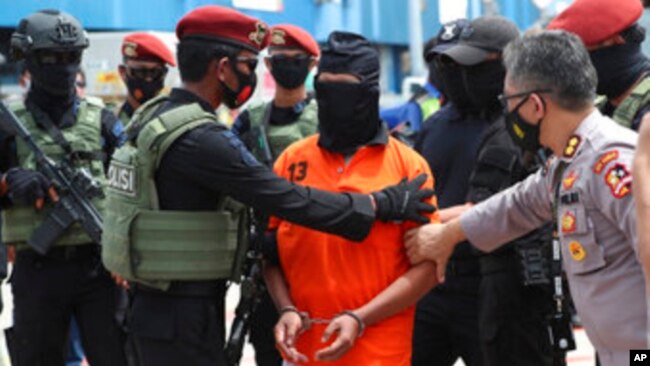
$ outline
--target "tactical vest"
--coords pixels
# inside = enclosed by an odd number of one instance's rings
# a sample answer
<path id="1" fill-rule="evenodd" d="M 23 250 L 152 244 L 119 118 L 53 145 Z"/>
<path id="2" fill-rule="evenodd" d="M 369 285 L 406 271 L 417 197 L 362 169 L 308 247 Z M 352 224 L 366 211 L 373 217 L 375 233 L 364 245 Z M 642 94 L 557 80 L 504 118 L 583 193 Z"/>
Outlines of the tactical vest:
<path id="1" fill-rule="evenodd" d="M 637 115 L 642 109 L 650 104 L 650 76 L 646 76 L 632 91 L 630 95 L 624 99 L 620 105 L 615 110 L 612 117 L 618 124 L 628 128 L 632 128 L 632 125 Z M 602 111 L 607 102 L 606 97 L 599 97 L 596 102 L 597 108 Z"/>
<path id="2" fill-rule="evenodd" d="M 626 127 L 631 128 L 633 122 L 640 110 L 649 105 L 650 103 L 650 77 L 646 76 L 633 90 L 631 94 L 626 98 L 623 101 L 616 109 L 614 113 L 613 118 L 616 122 Z"/>
<path id="3" fill-rule="evenodd" d="M 272 102 L 266 103 L 251 107 L 248 111 L 250 122 L 250 131 L 263 126 L 272 156 L 273 161 L 291 144 L 316 133 L 318 129 L 318 118 L 317 105 L 316 101 L 312 99 L 305 105 L 304 109 L 298 118 L 294 123 L 283 125 L 273 125 L 269 123 L 272 104 Z M 251 151 L 258 160 L 265 161 L 264 154 L 259 144 L 254 141 L 249 144 Z"/>
<path id="4" fill-rule="evenodd" d="M 105 181 L 102 157 L 101 114 L 104 105 L 98 98 L 83 98 L 77 110 L 76 121 L 72 126 L 60 130 L 70 145 L 74 154 L 87 155 L 89 158 L 72 159 L 73 165 L 77 168 L 86 168 L 92 176 L 103 184 Z M 36 211 L 32 205 L 17 205 L 2 212 L 2 238 L 5 243 L 17 245 L 17 249 L 27 248 L 26 243 L 33 231 L 38 228 L 51 209 L 51 204 L 46 205 L 43 210 Z M 32 113 L 28 110 L 22 101 L 8 106 L 21 121 L 26 129 L 30 132 L 34 141 L 43 151 L 47 156 L 55 161 L 60 161 L 67 157 L 64 149 L 58 144 L 54 140 L 45 129 L 38 127 Z M 58 239 L 55 245 L 76 245 L 92 243 L 92 241 L 79 224 L 75 222 L 62 237 Z M 15 137 L 16 151 L 19 166 L 33 170 L 37 168 L 34 154 L 20 138 Z M 100 213 L 103 211 L 104 199 L 94 199 L 93 203 Z"/>
<path id="5" fill-rule="evenodd" d="M 218 209 L 214 211 L 186 211 L 160 210 L 155 181 L 155 173 L 165 153 L 175 140 L 188 131 L 206 124 L 218 123 L 214 115 L 206 112 L 196 103 L 175 108 L 153 117 L 167 97 L 161 96 L 147 102 L 134 115 L 128 132 L 133 138 L 115 152 L 109 169 L 107 193 L 107 212 L 104 218 L 104 229 L 102 239 L 102 257 L 105 267 L 127 279 L 165 290 L 169 287 L 171 281 L 209 280 L 231 278 L 239 278 L 239 272 L 246 248 L 238 244 L 245 241 L 245 211 L 242 205 L 224 196 L 219 199 Z"/>

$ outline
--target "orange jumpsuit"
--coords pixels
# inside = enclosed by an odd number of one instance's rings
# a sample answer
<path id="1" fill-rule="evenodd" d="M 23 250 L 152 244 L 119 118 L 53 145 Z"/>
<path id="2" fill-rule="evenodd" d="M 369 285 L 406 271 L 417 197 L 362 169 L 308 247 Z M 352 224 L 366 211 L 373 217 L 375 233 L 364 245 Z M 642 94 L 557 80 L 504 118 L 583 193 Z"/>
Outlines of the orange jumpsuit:
<path id="1" fill-rule="evenodd" d="M 363 242 L 354 242 L 274 218 L 270 222 L 270 229 L 276 229 L 280 264 L 288 284 L 291 298 L 298 310 L 309 312 L 310 317 L 329 319 L 344 310 L 353 310 L 367 303 L 408 270 L 410 266 L 404 247 L 403 237 L 406 231 L 415 225 L 375 222 L 370 234 Z M 433 178 L 426 161 L 414 151 L 395 139 L 389 138 L 387 144 L 376 144 L 360 148 L 346 165 L 343 155 L 330 152 L 317 146 L 318 134 L 295 143 L 285 150 L 275 163 L 275 172 L 296 183 L 326 190 L 367 193 L 378 190 L 398 182 L 405 177 L 411 179 L 423 172 L 429 176 L 424 187 L 433 188 Z M 414 305 L 397 314 L 367 327 L 363 336 L 357 339 L 355 345 L 339 361 L 326 363 L 331 365 L 368 366 L 410 366 L 411 342 L 414 314 Z M 327 325 L 320 324 L 314 326 L 297 338 L 297 349 L 309 358 L 307 365 L 324 364 L 314 361 L 315 352 L 327 346 L 319 341 Z M 439 221 L 437 212 L 430 216 L 433 222 Z"/>

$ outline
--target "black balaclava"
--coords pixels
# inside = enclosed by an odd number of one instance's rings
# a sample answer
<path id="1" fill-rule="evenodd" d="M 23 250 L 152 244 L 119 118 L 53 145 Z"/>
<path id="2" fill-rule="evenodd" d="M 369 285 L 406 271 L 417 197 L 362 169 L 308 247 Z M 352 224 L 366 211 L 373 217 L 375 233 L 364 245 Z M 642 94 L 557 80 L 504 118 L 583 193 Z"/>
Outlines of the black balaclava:
<path id="1" fill-rule="evenodd" d="M 27 100 L 35 104 L 46 113 L 47 113 L 55 124 L 59 124 L 62 117 L 72 106 L 76 98 L 75 81 L 79 67 L 79 63 L 59 64 L 42 64 L 32 57 L 27 57 L 26 62 L 26 67 L 31 76 L 31 86 L 27 96 Z"/>
<path id="2" fill-rule="evenodd" d="M 498 96 L 503 90 L 505 75 L 505 69 L 500 60 L 493 60 L 484 62 L 474 66 L 462 66 L 463 81 L 468 98 L 473 110 L 489 112 L 496 110 L 500 111 L 500 104 L 498 101 Z"/>
<path id="3" fill-rule="evenodd" d="M 378 132 L 381 125 L 379 114 L 379 78 L 380 70 L 378 53 L 364 37 L 353 33 L 336 31 L 331 33 L 326 44 L 323 48 L 319 69 L 319 73 L 352 74 L 360 78 L 360 83 L 330 82 L 315 81 L 316 98 L 318 105 L 319 127 L 320 134 L 318 144 L 329 151 L 346 154 L 352 153 L 359 147 L 370 141 Z"/>
<path id="4" fill-rule="evenodd" d="M 650 63 L 641 50 L 641 44 L 636 42 L 628 42 L 628 43 L 606 47 L 590 52 L 590 57 L 597 73 L 598 78 L 597 93 L 601 95 L 605 95 L 610 99 L 615 98 L 625 93 L 639 78 L 643 73 L 650 70 Z"/>

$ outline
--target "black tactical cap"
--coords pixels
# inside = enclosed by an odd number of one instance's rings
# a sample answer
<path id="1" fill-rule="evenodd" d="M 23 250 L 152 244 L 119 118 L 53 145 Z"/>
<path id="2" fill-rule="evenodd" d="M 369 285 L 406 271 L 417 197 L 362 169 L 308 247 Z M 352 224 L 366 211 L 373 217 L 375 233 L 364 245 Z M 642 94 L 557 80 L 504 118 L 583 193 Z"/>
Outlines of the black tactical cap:
<path id="1" fill-rule="evenodd" d="M 512 21 L 500 16 L 484 16 L 473 20 L 460 34 L 459 42 L 441 53 L 449 57 L 461 65 L 469 66 L 478 64 L 486 60 L 489 54 L 496 52 L 500 53 L 510 41 L 516 39 L 519 35 L 519 31 L 516 25 Z"/>
<path id="2" fill-rule="evenodd" d="M 436 55 L 445 51 L 458 43 L 462 31 L 470 25 L 469 19 L 458 19 L 442 25 L 437 35 L 436 40 L 437 41 L 436 45 L 427 51 L 427 61 L 429 61 Z"/>

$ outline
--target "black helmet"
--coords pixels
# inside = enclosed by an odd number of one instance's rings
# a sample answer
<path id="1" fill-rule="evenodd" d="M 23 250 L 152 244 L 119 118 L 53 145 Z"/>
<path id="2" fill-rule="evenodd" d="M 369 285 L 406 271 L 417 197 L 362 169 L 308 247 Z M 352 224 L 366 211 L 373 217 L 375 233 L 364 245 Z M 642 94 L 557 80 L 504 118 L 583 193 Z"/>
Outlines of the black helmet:
<path id="1" fill-rule="evenodd" d="M 11 52 L 14 60 L 19 60 L 36 50 L 48 49 L 53 50 L 68 51 L 81 50 L 89 46 L 89 41 L 87 35 L 80 22 L 75 18 L 69 14 L 56 10 L 42 10 L 32 14 L 21 20 L 16 30 L 12 35 L 11 40 Z"/>

